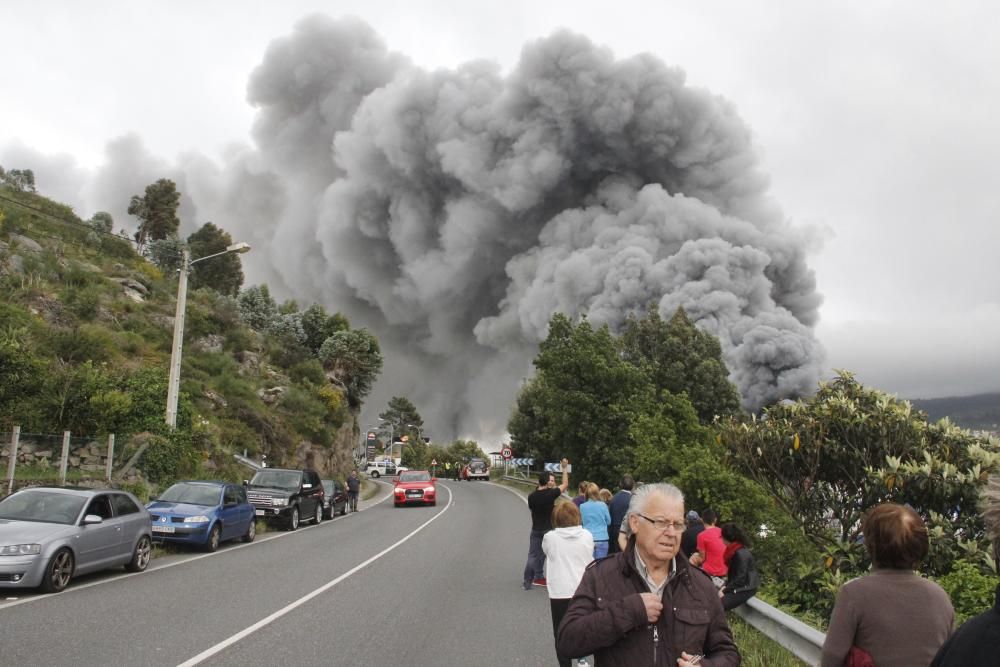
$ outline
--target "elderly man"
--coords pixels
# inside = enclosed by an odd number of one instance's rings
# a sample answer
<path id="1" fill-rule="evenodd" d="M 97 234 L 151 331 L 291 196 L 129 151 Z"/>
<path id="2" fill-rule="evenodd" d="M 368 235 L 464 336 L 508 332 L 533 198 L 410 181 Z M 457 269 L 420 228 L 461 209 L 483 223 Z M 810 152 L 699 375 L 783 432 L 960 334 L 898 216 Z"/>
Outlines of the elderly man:
<path id="1" fill-rule="evenodd" d="M 708 576 L 690 565 L 679 551 L 681 533 L 685 527 L 684 501 L 681 491 L 671 484 L 648 484 L 633 492 L 627 520 L 632 533 L 623 552 L 591 564 L 586 571 L 560 626 L 557 639 L 557 653 L 574 657 L 593 654 L 600 667 L 642 665 L 689 667 L 695 664 L 710 667 L 739 666 L 740 659 L 715 588 Z"/>

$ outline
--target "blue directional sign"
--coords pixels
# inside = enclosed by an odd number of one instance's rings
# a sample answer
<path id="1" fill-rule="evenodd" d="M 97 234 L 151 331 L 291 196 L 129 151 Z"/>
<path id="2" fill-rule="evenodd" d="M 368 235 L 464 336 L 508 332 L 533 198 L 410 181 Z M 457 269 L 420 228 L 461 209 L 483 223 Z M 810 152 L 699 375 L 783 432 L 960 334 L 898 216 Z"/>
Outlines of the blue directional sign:
<path id="1" fill-rule="evenodd" d="M 562 472 L 560 463 L 552 463 L 546 462 L 544 465 L 544 470 L 549 472 L 558 473 Z M 572 473 L 572 464 L 569 464 L 566 469 L 567 473 Z"/>

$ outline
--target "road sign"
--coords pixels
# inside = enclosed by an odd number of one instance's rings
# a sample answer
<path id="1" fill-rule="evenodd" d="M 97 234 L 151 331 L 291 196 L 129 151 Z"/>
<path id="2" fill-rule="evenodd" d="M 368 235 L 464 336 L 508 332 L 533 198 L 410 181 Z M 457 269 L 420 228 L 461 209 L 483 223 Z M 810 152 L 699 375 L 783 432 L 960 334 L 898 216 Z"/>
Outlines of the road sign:
<path id="1" fill-rule="evenodd" d="M 436 459 L 432 459 L 431 465 L 436 467 L 437 463 Z"/>
<path id="2" fill-rule="evenodd" d="M 516 466 L 531 466 L 535 463 L 533 458 L 515 458 L 511 459 L 511 463 Z"/>
<path id="3" fill-rule="evenodd" d="M 368 432 L 367 437 L 368 440 L 374 440 L 376 439 L 376 435 L 375 432 Z"/>
<path id="4" fill-rule="evenodd" d="M 546 462 L 544 465 L 544 470 L 550 472 L 557 473 L 561 473 L 561 463 L 552 463 Z M 567 467 L 567 473 L 572 473 L 572 466 L 570 463 Z"/>
<path id="5" fill-rule="evenodd" d="M 508 460 L 512 458 L 512 451 L 510 447 L 506 446 L 501 449 L 501 455 L 503 458 Z"/>

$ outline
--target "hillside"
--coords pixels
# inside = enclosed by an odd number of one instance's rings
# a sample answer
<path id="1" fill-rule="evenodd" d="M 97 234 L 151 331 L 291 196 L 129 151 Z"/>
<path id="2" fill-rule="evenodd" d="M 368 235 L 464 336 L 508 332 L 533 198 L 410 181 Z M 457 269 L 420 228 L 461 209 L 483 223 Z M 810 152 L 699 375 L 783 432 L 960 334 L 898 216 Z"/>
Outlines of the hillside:
<path id="1" fill-rule="evenodd" d="M 177 430 L 164 425 L 168 370 L 178 282 L 136 253 L 132 241 L 100 230 L 65 206 L 35 194 L 0 186 L 0 438 L 18 424 L 23 434 L 59 434 L 65 431 L 99 440 L 115 432 L 122 461 L 136 452 L 140 442 L 151 443 L 137 463 L 151 485 L 161 485 L 180 477 L 242 478 L 246 470 L 235 465 L 232 453 L 265 456 L 272 465 L 312 465 L 325 474 L 344 474 L 359 434 L 356 419 L 365 388 L 345 375 L 337 347 L 318 349 L 329 334 L 365 339 L 368 333 L 351 331 L 345 317 L 313 307 L 307 311 L 323 336 L 311 345 L 303 332 L 304 315 L 294 303 L 275 305 L 265 287 L 248 290 L 256 297 L 253 326 L 247 323 L 247 304 L 207 288 L 189 290 Z M 380 369 L 381 359 L 374 341 L 372 346 Z"/>
<path id="2" fill-rule="evenodd" d="M 1000 434 L 1000 392 L 965 396 L 930 399 L 911 399 L 913 405 L 926 412 L 932 421 L 946 417 L 959 426 L 976 431 L 987 431 Z"/>

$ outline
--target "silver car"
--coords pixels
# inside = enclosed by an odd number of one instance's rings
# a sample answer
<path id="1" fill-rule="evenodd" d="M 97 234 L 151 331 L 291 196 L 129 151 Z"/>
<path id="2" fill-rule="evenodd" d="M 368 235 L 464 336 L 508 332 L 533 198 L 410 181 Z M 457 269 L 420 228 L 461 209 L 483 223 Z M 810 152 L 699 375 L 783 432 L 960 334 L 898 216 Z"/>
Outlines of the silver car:
<path id="1" fill-rule="evenodd" d="M 36 487 L 20 490 L 0 501 L 0 588 L 40 588 L 45 592 L 58 592 L 64 589 L 75 575 L 121 566 L 132 572 L 145 571 L 151 557 L 151 531 L 149 514 L 134 496 L 124 491 Z"/>

